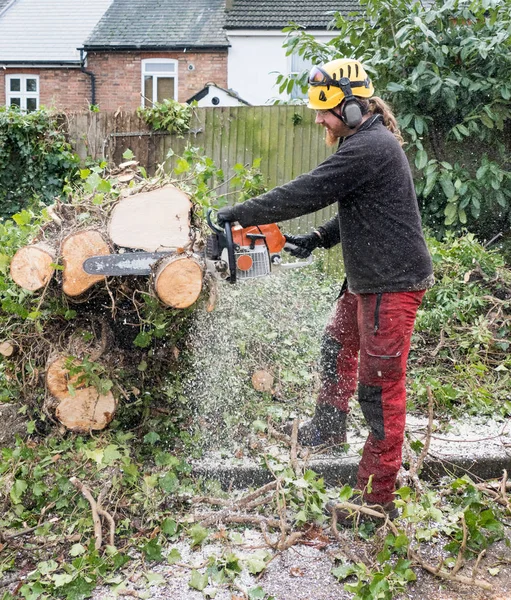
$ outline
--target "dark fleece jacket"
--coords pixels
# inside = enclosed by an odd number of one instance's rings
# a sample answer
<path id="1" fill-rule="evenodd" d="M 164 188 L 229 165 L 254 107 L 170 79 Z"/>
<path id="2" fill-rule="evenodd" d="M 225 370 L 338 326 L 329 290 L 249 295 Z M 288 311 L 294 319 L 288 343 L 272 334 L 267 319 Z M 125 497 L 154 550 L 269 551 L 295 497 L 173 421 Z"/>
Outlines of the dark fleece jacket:
<path id="1" fill-rule="evenodd" d="M 432 275 L 432 262 L 425 242 L 410 168 L 403 150 L 393 134 L 384 125 L 378 114 L 371 117 L 360 126 L 356 133 L 344 139 L 336 152 L 310 172 L 255 198 L 234 206 L 234 217 L 243 226 L 259 225 L 291 219 L 314 212 L 338 202 L 338 215 L 318 229 L 323 237 L 323 246 L 328 248 L 341 241 L 346 274 L 350 290 L 355 293 L 378 293 L 417 289 L 418 285 Z"/>

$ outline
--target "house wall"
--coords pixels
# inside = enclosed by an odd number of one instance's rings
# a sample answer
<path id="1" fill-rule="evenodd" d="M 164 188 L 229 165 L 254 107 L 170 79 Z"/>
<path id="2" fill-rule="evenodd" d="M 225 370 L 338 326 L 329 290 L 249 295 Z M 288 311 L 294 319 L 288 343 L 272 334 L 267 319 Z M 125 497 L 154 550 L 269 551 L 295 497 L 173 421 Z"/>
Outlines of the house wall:
<path id="1" fill-rule="evenodd" d="M 288 100 L 287 94 L 278 94 L 278 88 L 275 84 L 276 78 L 279 73 L 290 74 L 291 58 L 286 56 L 282 46 L 287 36 L 280 31 L 256 30 L 228 30 L 227 33 L 231 46 L 229 50 L 228 69 L 228 87 L 249 103 L 255 105 L 267 105 L 272 98 Z M 307 31 L 321 42 L 325 43 L 331 39 L 332 35 L 320 30 Z"/>
<path id="2" fill-rule="evenodd" d="M 6 75 L 24 74 L 39 75 L 39 105 L 63 110 L 86 110 L 90 101 L 90 78 L 77 68 L 45 68 L 9 67 L 0 71 L 0 105 L 5 105 L 6 99 Z"/>
<path id="3" fill-rule="evenodd" d="M 178 59 L 178 101 L 183 102 L 202 89 L 206 83 L 213 82 L 222 87 L 227 87 L 227 50 L 226 51 L 202 52 L 89 52 L 87 56 L 87 70 L 96 73 L 96 102 L 102 110 L 115 110 L 119 109 L 127 111 L 134 110 L 141 105 L 142 82 L 141 78 L 142 60 L 152 58 Z M 194 66 L 193 70 L 189 70 L 190 65 Z"/>

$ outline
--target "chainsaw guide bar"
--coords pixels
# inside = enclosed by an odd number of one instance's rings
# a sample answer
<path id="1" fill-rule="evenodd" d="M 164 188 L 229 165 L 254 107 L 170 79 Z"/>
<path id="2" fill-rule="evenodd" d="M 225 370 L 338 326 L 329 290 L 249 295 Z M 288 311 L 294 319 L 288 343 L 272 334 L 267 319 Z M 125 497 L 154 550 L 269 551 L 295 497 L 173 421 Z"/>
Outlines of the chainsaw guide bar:
<path id="1" fill-rule="evenodd" d="M 156 262 L 162 258 L 168 256 L 175 255 L 175 252 L 133 252 L 127 253 L 90 257 L 83 262 L 83 268 L 85 272 L 91 275 L 118 276 L 133 276 L 150 275 Z"/>

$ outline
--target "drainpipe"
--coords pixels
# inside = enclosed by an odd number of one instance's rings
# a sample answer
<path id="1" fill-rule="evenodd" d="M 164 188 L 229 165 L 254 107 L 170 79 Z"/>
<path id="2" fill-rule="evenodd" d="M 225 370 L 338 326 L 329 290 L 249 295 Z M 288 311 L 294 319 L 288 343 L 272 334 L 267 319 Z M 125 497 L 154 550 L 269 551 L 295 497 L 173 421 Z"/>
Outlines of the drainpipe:
<path id="1" fill-rule="evenodd" d="M 94 73 L 85 69 L 85 65 L 84 50 L 82 47 L 80 50 L 80 60 L 81 64 L 80 69 L 83 73 L 89 76 L 91 81 L 91 104 L 92 106 L 96 105 L 96 79 Z"/>

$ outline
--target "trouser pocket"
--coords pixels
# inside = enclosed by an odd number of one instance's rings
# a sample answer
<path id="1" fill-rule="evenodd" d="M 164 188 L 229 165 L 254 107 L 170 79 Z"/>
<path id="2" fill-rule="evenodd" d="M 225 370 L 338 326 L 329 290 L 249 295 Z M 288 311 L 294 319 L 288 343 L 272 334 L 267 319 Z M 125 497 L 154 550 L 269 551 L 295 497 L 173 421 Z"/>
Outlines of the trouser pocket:
<path id="1" fill-rule="evenodd" d="M 373 436 L 380 440 L 385 439 L 385 434 L 383 410 L 382 399 L 382 388 L 378 386 L 372 386 L 360 383 L 358 390 L 358 398 L 362 411 L 367 423 L 371 430 Z"/>

